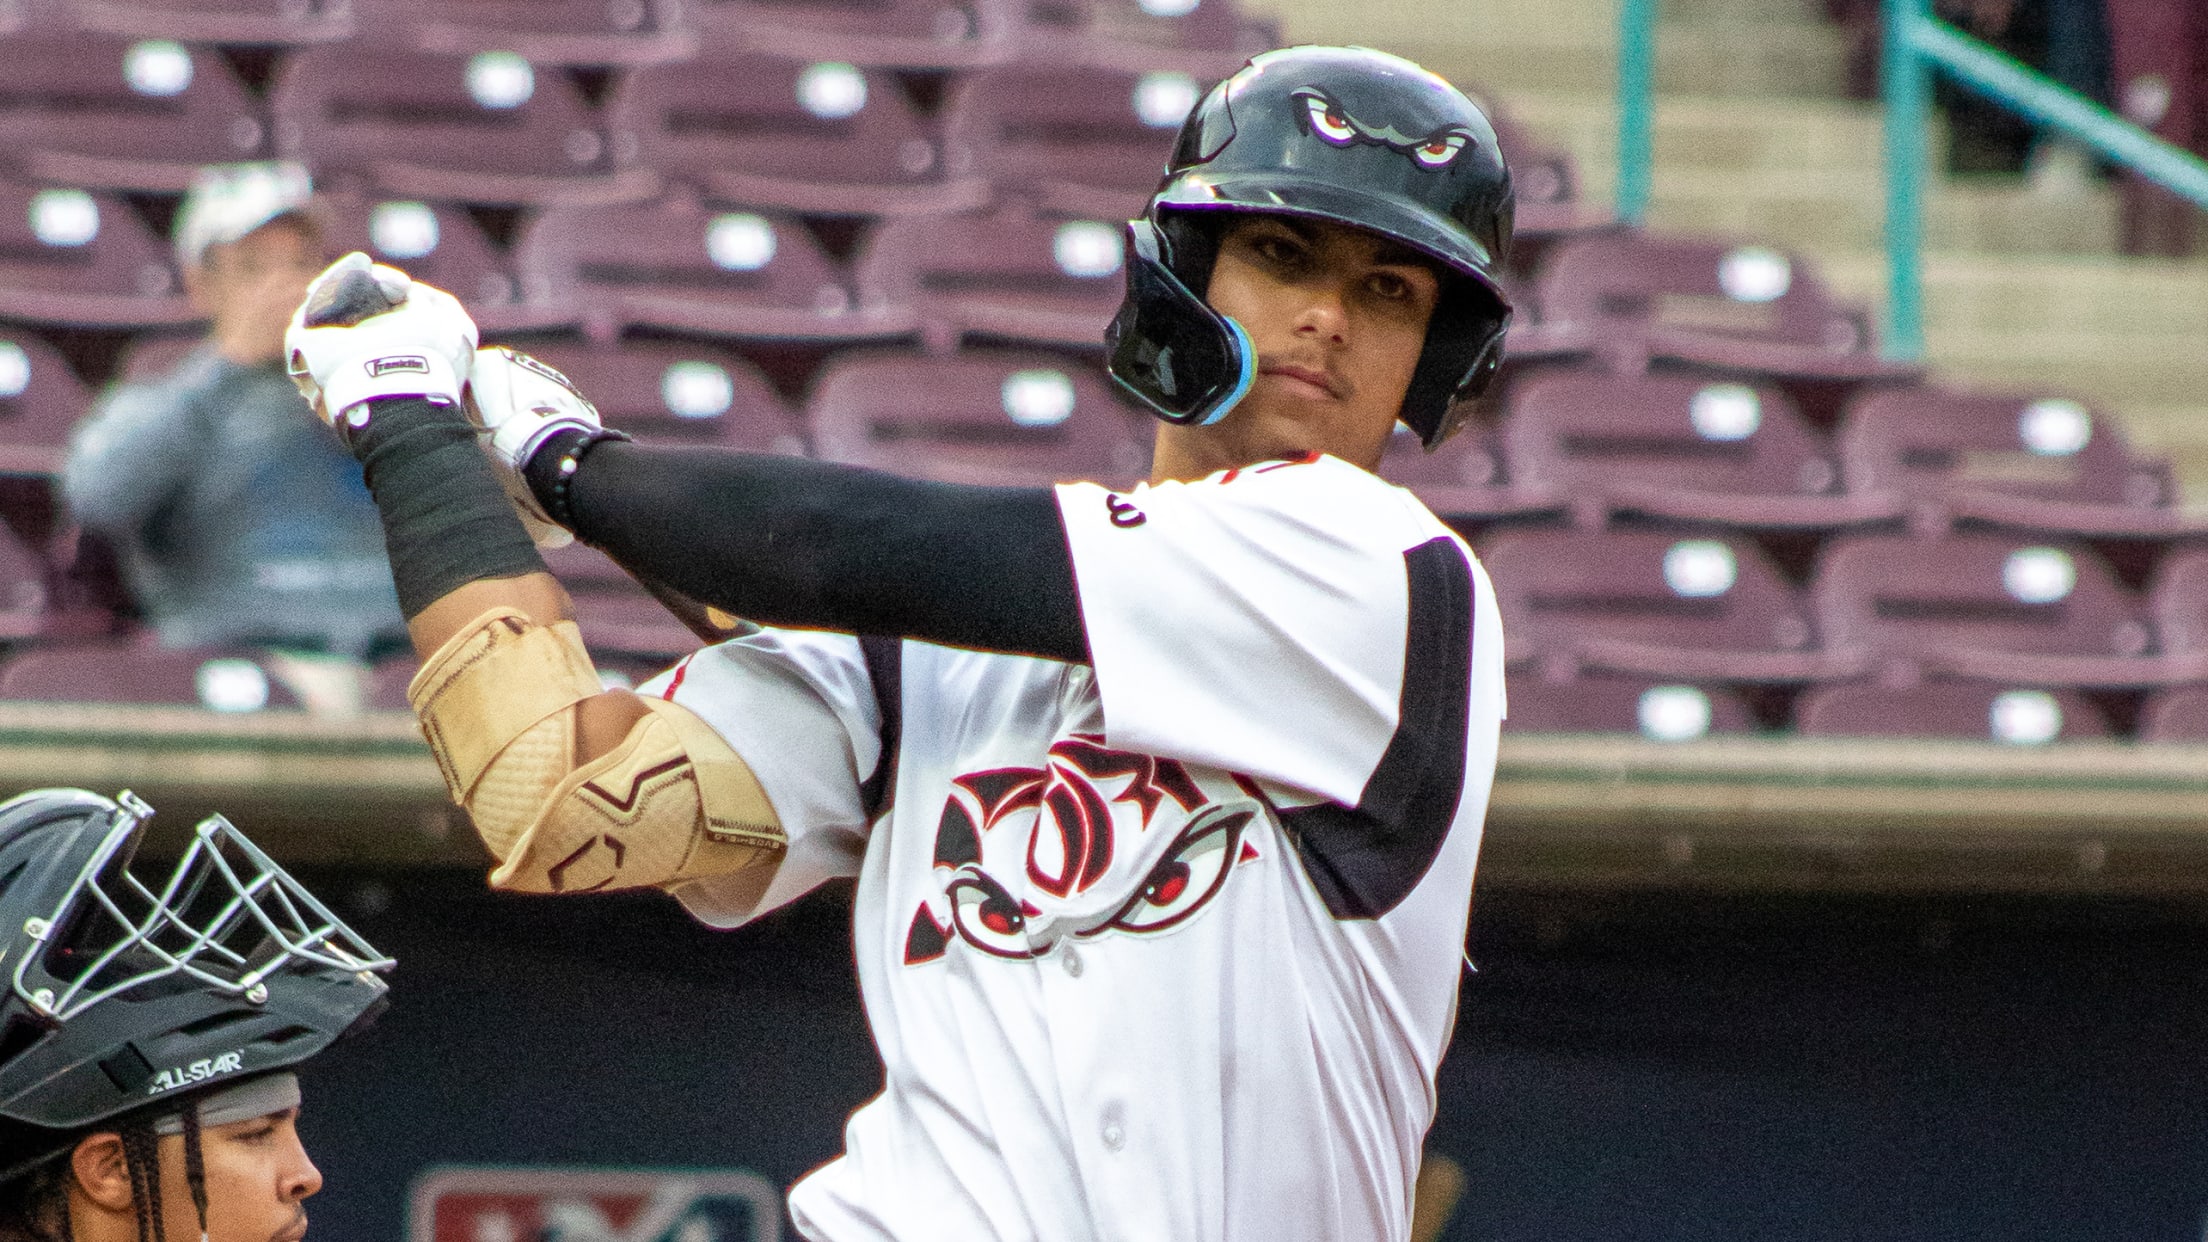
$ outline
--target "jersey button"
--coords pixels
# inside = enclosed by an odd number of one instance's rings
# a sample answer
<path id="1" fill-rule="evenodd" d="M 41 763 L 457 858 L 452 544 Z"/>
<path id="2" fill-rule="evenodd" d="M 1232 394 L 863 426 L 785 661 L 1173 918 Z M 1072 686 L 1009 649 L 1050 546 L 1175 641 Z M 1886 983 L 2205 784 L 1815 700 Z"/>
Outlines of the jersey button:
<path id="1" fill-rule="evenodd" d="M 1065 973 L 1072 978 L 1079 978 L 1083 971 L 1083 963 L 1077 951 L 1069 944 L 1062 952 L 1061 961 Z"/>
<path id="2" fill-rule="evenodd" d="M 1126 1137 L 1122 1108 L 1119 1103 L 1115 1102 L 1107 1105 L 1103 1111 L 1100 1136 L 1105 1148 L 1116 1153 L 1124 1148 Z"/>

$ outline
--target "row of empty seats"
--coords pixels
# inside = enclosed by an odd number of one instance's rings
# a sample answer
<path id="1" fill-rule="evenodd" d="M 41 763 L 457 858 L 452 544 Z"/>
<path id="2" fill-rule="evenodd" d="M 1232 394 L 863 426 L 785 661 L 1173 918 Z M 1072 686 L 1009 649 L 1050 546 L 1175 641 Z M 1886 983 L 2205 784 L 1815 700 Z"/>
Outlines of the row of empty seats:
<path id="1" fill-rule="evenodd" d="M 2181 686 L 2152 693 L 2113 712 L 2095 697 L 2073 688 L 2019 687 L 1989 680 L 1937 679 L 1905 686 L 1867 680 L 1812 686 L 1785 704 L 1779 724 L 1801 736 L 1980 739 L 2021 746 L 2123 737 L 2119 716 L 2131 724 L 2128 735 L 2144 743 L 2208 744 L 2208 685 Z M 130 639 L 45 645 L 0 661 L 0 702 L 66 702 L 195 708 L 228 714 L 309 710 L 318 689 L 282 661 L 253 651 L 177 651 Z M 1529 674 L 1509 678 L 1510 731 L 1553 733 L 1628 733 L 1670 743 L 1770 732 L 1768 715 L 1733 686 L 1612 674 L 1586 674 L 1554 681 Z M 408 711 L 404 690 L 417 665 L 400 657 L 374 666 L 356 691 L 362 710 Z M 600 672 L 607 685 L 634 685 L 653 671 L 647 663 L 615 657 Z"/>

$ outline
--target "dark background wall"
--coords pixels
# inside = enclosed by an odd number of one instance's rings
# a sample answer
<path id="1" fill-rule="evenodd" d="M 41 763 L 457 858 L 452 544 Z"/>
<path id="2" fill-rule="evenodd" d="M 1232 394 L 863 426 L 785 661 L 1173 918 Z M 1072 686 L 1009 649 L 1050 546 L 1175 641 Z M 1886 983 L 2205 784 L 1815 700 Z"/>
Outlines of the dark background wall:
<path id="1" fill-rule="evenodd" d="M 1483 892 L 1475 920 L 1474 960 L 1431 1146 L 1464 1165 L 1468 1188 L 1445 1236 L 1453 1242 L 2075 1239 L 2196 1242 L 2208 1207 L 2208 926 L 2189 910 L 2068 901 L 1602 897 Z M 539 900 L 491 897 L 472 874 L 380 872 L 306 876 L 401 966 L 392 1008 L 374 1029 L 331 1055 L 308 1076 L 308 1141 L 330 1184 L 312 1207 L 320 1238 L 397 1239 L 410 1179 L 434 1163 L 558 1163 L 740 1167 L 784 1185 L 838 1150 L 845 1115 L 880 1086 L 848 962 L 848 904 L 832 893 L 739 933 L 708 933 L 658 898 Z"/>

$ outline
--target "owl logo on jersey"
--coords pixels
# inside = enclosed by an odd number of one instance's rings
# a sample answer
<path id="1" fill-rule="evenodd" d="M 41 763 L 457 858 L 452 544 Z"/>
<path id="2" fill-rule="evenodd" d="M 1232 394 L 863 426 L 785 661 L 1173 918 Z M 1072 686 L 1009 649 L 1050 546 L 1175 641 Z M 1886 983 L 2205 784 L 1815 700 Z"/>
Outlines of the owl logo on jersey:
<path id="1" fill-rule="evenodd" d="M 954 938 L 990 956 L 1022 960 L 1046 954 L 1065 936 L 1162 932 L 1185 923 L 1217 897 L 1234 865 L 1258 856 L 1244 832 L 1260 808 L 1254 799 L 1213 800 L 1177 761 L 1106 748 L 1098 737 L 1076 734 L 1052 745 L 1043 768 L 1009 767 L 978 771 L 954 779 L 939 822 L 933 860 L 948 918 L 938 918 L 930 901 L 917 909 L 907 936 L 905 960 L 911 966 L 942 958 Z"/>

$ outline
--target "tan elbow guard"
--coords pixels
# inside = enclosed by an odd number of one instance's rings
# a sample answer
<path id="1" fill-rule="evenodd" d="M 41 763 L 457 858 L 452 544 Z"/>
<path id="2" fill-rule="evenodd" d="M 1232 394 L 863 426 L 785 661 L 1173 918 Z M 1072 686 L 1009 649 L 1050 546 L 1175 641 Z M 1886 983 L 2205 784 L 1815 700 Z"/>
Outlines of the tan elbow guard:
<path id="1" fill-rule="evenodd" d="M 490 611 L 429 659 L 408 692 L 454 799 L 468 811 L 487 847 L 502 861 L 490 878 L 495 888 L 558 893 L 663 885 L 741 869 L 778 856 L 784 840 L 773 810 L 748 766 L 703 720 L 676 704 L 643 698 L 647 713 L 610 752 L 576 765 L 576 705 L 602 692 L 596 674 L 572 622 L 541 627 L 513 609 Z"/>

